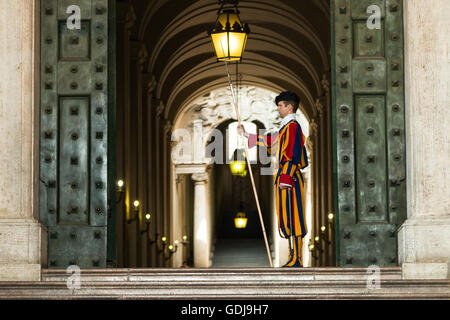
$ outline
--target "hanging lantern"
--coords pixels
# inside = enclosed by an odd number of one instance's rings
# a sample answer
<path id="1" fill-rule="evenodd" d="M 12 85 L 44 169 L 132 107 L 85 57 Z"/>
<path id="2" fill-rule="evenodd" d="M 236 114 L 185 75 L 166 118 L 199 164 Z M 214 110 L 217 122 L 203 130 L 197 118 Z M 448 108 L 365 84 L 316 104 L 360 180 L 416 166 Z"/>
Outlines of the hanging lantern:
<path id="1" fill-rule="evenodd" d="M 240 21 L 238 8 L 239 0 L 221 0 L 219 2 L 221 6 L 218 12 L 218 17 L 215 24 L 209 28 L 208 33 L 212 40 L 214 46 L 218 61 L 241 61 L 245 48 L 248 35 L 250 30 L 247 24 Z M 224 8 L 225 4 L 230 5 L 234 5 L 234 8 L 230 7 Z"/>
<path id="2" fill-rule="evenodd" d="M 235 222 L 235 227 L 238 229 L 245 229 L 247 225 L 248 219 L 246 216 L 247 215 L 243 212 L 238 212 L 234 220 Z"/>
<path id="3" fill-rule="evenodd" d="M 247 175 L 247 164 L 245 158 L 245 154 L 244 150 L 240 149 L 236 149 L 230 162 L 230 168 L 232 175 L 244 177 Z"/>

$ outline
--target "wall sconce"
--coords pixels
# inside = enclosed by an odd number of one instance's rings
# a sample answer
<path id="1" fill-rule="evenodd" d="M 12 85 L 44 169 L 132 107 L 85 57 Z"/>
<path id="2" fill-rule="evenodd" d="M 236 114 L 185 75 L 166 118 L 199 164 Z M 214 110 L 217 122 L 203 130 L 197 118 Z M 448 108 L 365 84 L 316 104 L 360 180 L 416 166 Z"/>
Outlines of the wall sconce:
<path id="1" fill-rule="evenodd" d="M 323 251 L 321 245 L 320 241 L 320 237 L 319 236 L 315 236 L 314 241 L 315 245 L 315 249 L 319 250 L 321 252 Z"/>
<path id="2" fill-rule="evenodd" d="M 175 240 L 174 245 L 170 244 L 167 248 L 168 249 L 166 253 L 165 251 L 165 257 L 164 255 L 165 260 L 169 260 L 176 251 L 177 253 L 178 245 L 178 240 Z"/>
<path id="3" fill-rule="evenodd" d="M 330 225 L 334 223 L 334 214 L 331 212 L 329 212 L 328 215 L 328 222 Z"/>
<path id="4" fill-rule="evenodd" d="M 156 232 L 155 237 L 154 239 L 150 238 L 149 241 L 150 245 L 152 245 L 158 242 L 159 236 L 158 232 L 157 234 Z M 158 250 L 159 252 L 159 249 Z"/>
<path id="5" fill-rule="evenodd" d="M 164 252 L 167 244 L 167 237 L 165 236 L 160 237 L 162 238 L 156 238 L 160 240 L 161 241 L 157 242 L 157 246 L 158 250 L 159 253 Z"/>
<path id="6" fill-rule="evenodd" d="M 188 248 L 189 244 L 188 237 L 187 235 L 183 235 L 181 243 L 183 245 L 183 249 L 182 256 L 184 260 L 182 264 L 182 267 L 188 267 L 188 263 L 187 259 L 189 259 L 189 250 Z"/>
<path id="7" fill-rule="evenodd" d="M 321 229 L 322 238 L 324 242 L 328 245 L 332 244 L 331 243 L 328 239 L 327 241 L 326 232 L 326 226 L 321 226 L 320 231 Z"/>
<path id="8" fill-rule="evenodd" d="M 139 216 L 140 201 L 136 200 L 133 203 L 133 208 L 134 216 L 127 221 L 129 225 L 132 222 L 137 220 Z"/>
<path id="9" fill-rule="evenodd" d="M 117 192 L 124 192 L 124 188 L 123 190 L 124 185 L 124 181 L 120 179 L 120 180 L 117 181 Z"/>
<path id="10" fill-rule="evenodd" d="M 169 251 L 173 253 L 177 252 L 179 241 L 177 240 L 175 240 L 173 245 L 169 245 L 168 250 L 169 248 Z"/>
<path id="11" fill-rule="evenodd" d="M 312 257 L 315 259 L 317 259 L 317 256 L 315 254 L 315 245 L 313 241 L 312 240 L 311 238 L 309 241 L 308 248 L 311 253 Z"/>
<path id="12" fill-rule="evenodd" d="M 145 216 L 146 228 L 140 232 L 141 235 L 149 231 L 149 227 L 151 220 L 150 222 L 151 216 L 150 212 L 149 214 L 148 212 Z"/>
<path id="13" fill-rule="evenodd" d="M 125 192 L 124 185 L 124 181 L 120 179 L 120 180 L 117 181 L 116 186 L 117 197 L 116 204 L 120 203 L 123 200 Z"/>

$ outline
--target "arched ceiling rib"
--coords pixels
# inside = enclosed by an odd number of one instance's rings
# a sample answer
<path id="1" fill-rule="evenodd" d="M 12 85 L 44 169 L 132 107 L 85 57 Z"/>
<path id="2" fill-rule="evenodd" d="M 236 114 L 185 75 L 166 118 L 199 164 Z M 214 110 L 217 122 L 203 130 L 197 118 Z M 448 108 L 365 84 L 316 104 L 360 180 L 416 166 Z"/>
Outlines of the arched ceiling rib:
<path id="1" fill-rule="evenodd" d="M 244 73 L 243 81 L 249 85 L 264 87 L 273 90 L 292 90 L 298 93 L 302 101 L 303 109 L 304 113 L 310 117 L 315 114 L 314 105 L 314 97 L 312 97 L 302 80 L 293 74 L 285 75 L 281 64 L 270 69 L 264 61 L 265 57 L 255 56 L 255 59 L 249 58 L 246 64 L 241 65 L 239 71 Z M 182 78 L 176 80 L 176 82 L 173 86 L 174 89 L 167 96 L 167 100 L 162 99 L 167 102 L 166 117 L 171 120 L 176 113 L 176 109 L 180 106 L 190 93 L 189 91 L 193 85 L 200 88 L 204 83 L 203 79 L 206 78 L 208 82 L 212 82 L 212 79 L 218 79 L 216 87 L 224 87 L 228 85 L 227 78 L 223 76 L 225 69 L 224 64 L 217 64 L 214 59 L 210 59 L 192 70 Z M 280 77 L 280 69 L 282 72 L 283 77 Z"/>
<path id="2" fill-rule="evenodd" d="M 316 114 L 314 101 L 322 93 L 321 76 L 329 70 L 330 32 L 329 6 L 327 0 L 241 0 L 239 6 L 242 20 L 250 24 L 252 32 L 249 38 L 243 62 L 239 67 L 247 84 L 266 87 L 271 90 L 280 90 L 284 89 L 296 91 L 301 97 L 305 114 L 310 118 Z M 207 27 L 215 21 L 218 8 L 217 0 L 185 0 L 181 1 L 159 0 L 128 0 L 134 7 L 138 20 L 136 27 L 133 32 L 135 38 L 144 43 L 149 53 L 149 59 L 146 68 L 157 80 L 157 97 L 161 99 L 166 107 L 166 116 L 169 120 L 186 99 L 191 99 L 205 90 L 227 85 L 224 64 L 216 62 L 214 51 L 209 38 L 206 34 Z"/>
<path id="3" fill-rule="evenodd" d="M 303 55 L 299 55 L 300 51 L 294 52 L 290 46 L 283 43 L 279 45 L 272 39 L 268 39 L 261 36 L 253 35 L 253 45 L 249 45 L 250 48 L 254 48 L 254 50 L 247 50 L 242 68 L 247 62 L 249 57 L 254 53 L 262 56 L 266 58 L 266 63 L 270 66 L 277 64 L 281 61 L 295 67 L 291 69 L 285 69 L 285 73 L 301 75 L 302 79 L 306 82 L 309 90 L 316 95 L 320 95 L 320 85 L 321 76 L 307 58 Z M 189 60 L 196 56 L 201 59 L 211 58 L 212 44 L 208 38 L 197 36 L 196 40 L 182 46 L 170 56 L 166 55 L 166 59 L 154 70 L 161 75 L 159 79 L 159 93 L 161 92 L 161 88 L 165 86 L 166 81 L 172 77 L 177 75 L 177 67 L 185 68 L 190 65 Z M 161 72 L 157 72 L 160 67 Z"/>

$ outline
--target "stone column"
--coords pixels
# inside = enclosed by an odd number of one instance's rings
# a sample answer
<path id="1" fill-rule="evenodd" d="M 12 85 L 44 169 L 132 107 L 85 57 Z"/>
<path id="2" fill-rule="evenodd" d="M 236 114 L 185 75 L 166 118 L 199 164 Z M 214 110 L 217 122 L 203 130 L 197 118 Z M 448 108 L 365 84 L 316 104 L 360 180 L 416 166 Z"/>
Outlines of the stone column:
<path id="1" fill-rule="evenodd" d="M 132 41 L 131 44 L 132 73 L 133 77 L 132 84 L 136 84 L 132 91 L 133 95 L 132 103 L 134 104 L 136 114 L 135 119 L 135 148 L 138 150 L 135 152 L 136 158 L 136 182 L 137 190 L 136 197 L 141 203 L 141 207 L 140 214 L 136 223 L 137 267 L 147 267 L 147 238 L 141 235 L 141 230 L 146 227 L 146 223 L 144 219 L 145 214 L 149 211 L 149 204 L 146 197 L 147 184 L 146 182 L 147 170 L 146 149 L 147 151 L 145 131 L 147 126 L 145 114 L 143 94 L 144 90 L 143 72 L 148 56 L 146 47 L 143 43 L 136 41 Z"/>
<path id="2" fill-rule="evenodd" d="M 123 89 L 116 92 L 116 129 L 115 133 L 116 137 L 116 173 L 117 179 L 122 179 L 126 184 L 125 165 L 125 147 L 126 143 L 124 139 L 125 137 L 125 101 L 126 97 Z M 121 199 L 116 206 L 117 236 L 117 265 L 120 269 L 127 265 L 127 262 L 125 254 L 126 238 L 125 240 L 126 210 L 125 202 L 123 193 Z M 126 19 L 129 8 L 122 3 L 118 3 L 116 21 L 116 39 L 117 43 L 125 44 L 128 38 L 128 33 L 125 27 L 127 21 Z M 124 47 L 122 44 L 121 50 L 116 50 L 116 56 L 117 64 L 116 68 L 117 82 L 116 84 L 118 88 L 125 88 L 125 61 L 126 57 Z"/>
<path id="3" fill-rule="evenodd" d="M 184 255 L 184 246 L 182 243 L 183 232 L 184 228 L 183 215 L 183 190 L 182 192 L 183 180 L 185 179 L 185 175 L 177 174 L 175 171 L 175 166 L 171 163 L 171 192 L 170 196 L 171 200 L 171 228 L 170 232 L 172 236 L 171 242 L 173 243 L 178 239 L 178 246 L 177 251 L 173 254 L 171 263 L 171 267 L 179 268 L 183 263 Z M 185 197 L 188 195 L 184 195 Z"/>
<path id="4" fill-rule="evenodd" d="M 134 213 L 132 204 L 137 198 L 137 194 L 135 152 L 135 136 L 134 132 L 135 124 L 133 111 L 135 106 L 132 101 L 134 97 L 132 83 L 134 81 L 132 72 L 133 68 L 132 58 L 131 41 L 132 29 L 136 22 L 137 18 L 133 6 L 129 6 L 126 13 L 124 43 L 122 43 L 123 57 L 123 67 L 124 72 L 123 76 L 124 82 L 123 90 L 124 100 L 124 141 L 125 181 L 126 185 L 125 202 L 124 230 L 125 234 L 124 240 L 125 264 L 128 267 L 137 267 L 136 234 L 136 221 L 128 225 L 127 220 L 133 217 Z"/>
<path id="5" fill-rule="evenodd" d="M 304 237 L 303 242 L 302 252 L 303 264 L 304 267 L 312 267 L 312 256 L 309 250 L 309 242 L 311 238 L 311 234 L 310 230 L 312 221 L 311 212 L 311 185 L 310 187 L 311 180 L 310 176 L 311 172 L 308 168 L 303 172 L 303 176 L 305 195 L 305 205 L 306 217 L 308 229 L 308 234 Z M 310 148 L 308 151 L 309 152 Z"/>
<path id="6" fill-rule="evenodd" d="M 312 198 L 312 226 L 309 226 L 309 230 L 311 234 L 311 237 L 314 241 L 314 237 L 320 235 L 320 224 L 319 189 L 320 185 L 319 180 L 319 154 L 318 133 L 319 127 L 316 119 L 312 119 L 310 123 L 310 135 L 309 140 L 311 141 L 310 145 L 312 145 L 311 162 Z M 316 250 L 315 256 L 318 257 L 313 260 L 313 266 L 320 266 L 321 261 L 320 259 L 321 253 L 320 255 L 319 245 L 315 242 Z"/>
<path id="7" fill-rule="evenodd" d="M 194 237 L 193 241 L 194 245 L 194 267 L 209 267 L 209 255 L 210 255 L 208 242 L 208 234 L 207 230 L 209 217 L 208 216 L 207 192 L 206 185 L 208 178 L 208 173 L 193 173 L 192 178 L 195 184 L 194 195 Z"/>
<path id="8" fill-rule="evenodd" d="M 327 190 L 328 192 L 327 184 L 328 186 L 327 180 L 326 159 L 328 154 L 326 148 L 327 127 L 326 122 L 326 114 L 324 109 L 324 105 L 322 101 L 324 97 L 321 97 L 316 100 L 316 108 L 318 112 L 318 120 L 321 130 L 319 139 L 320 139 L 318 148 L 320 153 L 319 159 L 320 163 L 320 171 L 319 169 L 320 177 L 319 181 L 320 189 L 320 223 L 317 227 L 319 228 L 319 233 L 320 241 L 323 251 L 321 256 L 322 260 L 321 266 L 328 266 L 329 263 L 328 254 L 329 249 L 327 243 L 328 237 L 320 231 L 321 226 L 327 226 L 326 220 L 327 212 Z"/>
<path id="9" fill-rule="evenodd" d="M 149 209 L 151 216 L 151 222 L 149 226 L 149 230 L 146 235 L 148 242 L 148 267 L 152 267 L 156 266 L 156 250 L 155 243 L 151 241 L 155 240 L 156 228 L 156 193 L 155 188 L 156 184 L 155 180 L 156 162 L 155 138 L 155 117 L 153 105 L 153 94 L 157 85 L 155 77 L 150 74 L 144 74 L 145 83 L 147 83 L 146 90 L 146 95 L 145 99 L 146 103 L 146 117 L 147 127 L 145 131 L 147 144 L 146 146 L 147 152 L 147 161 L 146 166 L 148 167 L 147 174 L 147 200 L 149 204 Z"/>
<path id="10" fill-rule="evenodd" d="M 325 217 L 325 225 L 327 229 L 326 233 L 329 244 L 327 244 L 328 248 L 328 256 L 329 262 L 328 266 L 336 266 L 335 257 L 335 239 L 333 238 L 334 234 L 332 227 L 328 222 L 328 212 L 334 212 L 333 197 L 334 192 L 333 187 L 333 174 L 332 172 L 333 166 L 332 127 L 332 112 L 331 107 L 330 84 L 326 74 L 324 74 L 322 80 L 322 85 L 325 95 L 325 106 L 324 108 L 326 116 L 326 121 L 324 125 L 326 128 L 326 139 L 325 154 L 327 159 L 325 168 L 327 177 L 326 182 L 326 209 L 324 213 Z"/>
<path id="11" fill-rule="evenodd" d="M 450 238 L 450 175 L 449 166 L 450 144 L 448 136 L 450 119 L 448 108 L 450 104 L 449 90 L 450 86 L 449 39 L 450 2 L 446 0 L 418 0 L 414 1 L 404 1 L 405 49 L 406 126 L 407 190 L 407 206 L 408 218 L 401 227 L 398 234 L 399 260 L 403 268 L 403 277 L 411 279 L 436 278 L 449 278 Z"/>
<path id="12" fill-rule="evenodd" d="M 163 103 L 160 100 L 156 107 L 155 132 L 156 143 L 155 144 L 155 151 L 156 161 L 155 165 L 156 171 L 156 182 L 154 187 L 156 194 L 156 212 L 155 219 L 156 231 L 155 235 L 156 239 L 160 238 L 163 234 L 163 217 L 162 187 L 163 185 L 162 181 L 161 166 L 162 159 L 161 136 L 162 136 L 161 129 L 161 123 L 163 122 L 162 115 L 165 108 Z M 157 252 L 156 267 L 162 267 L 164 262 L 164 258 L 162 253 L 158 249 Z"/>
<path id="13" fill-rule="evenodd" d="M 47 258 L 46 232 L 39 222 L 39 110 L 39 72 L 40 68 L 39 53 L 39 1 L 17 0 L 15 1 L 0 1 L 0 39 L 2 46 L 0 53 L 0 103 L 0 159 L 0 281 L 40 281 L 41 263 L 45 266 Z"/>
<path id="14" fill-rule="evenodd" d="M 163 164 L 162 162 L 163 182 L 162 186 L 163 192 L 163 233 L 172 243 L 174 239 L 172 239 L 170 227 L 170 214 L 171 210 L 170 195 L 170 178 L 171 174 L 170 169 L 170 145 L 172 128 L 172 124 L 169 120 L 165 119 L 164 122 L 163 135 Z M 168 267 L 171 261 L 164 261 L 164 266 Z"/>

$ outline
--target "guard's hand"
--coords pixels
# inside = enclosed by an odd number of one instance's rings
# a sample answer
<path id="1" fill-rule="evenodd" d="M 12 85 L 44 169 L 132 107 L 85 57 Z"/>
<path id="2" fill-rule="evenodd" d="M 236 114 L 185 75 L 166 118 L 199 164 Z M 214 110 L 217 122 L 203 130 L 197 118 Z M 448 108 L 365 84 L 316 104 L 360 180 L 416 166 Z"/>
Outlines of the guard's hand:
<path id="1" fill-rule="evenodd" d="M 238 129 L 238 134 L 242 135 L 248 138 L 249 135 L 245 130 L 244 126 L 242 124 L 238 124 L 237 131 Z"/>
<path id="2" fill-rule="evenodd" d="M 279 187 L 281 190 L 287 189 L 291 189 L 292 187 L 293 186 L 283 185 L 285 184 L 280 184 Z"/>

